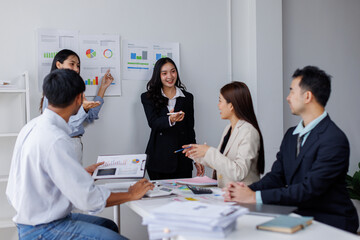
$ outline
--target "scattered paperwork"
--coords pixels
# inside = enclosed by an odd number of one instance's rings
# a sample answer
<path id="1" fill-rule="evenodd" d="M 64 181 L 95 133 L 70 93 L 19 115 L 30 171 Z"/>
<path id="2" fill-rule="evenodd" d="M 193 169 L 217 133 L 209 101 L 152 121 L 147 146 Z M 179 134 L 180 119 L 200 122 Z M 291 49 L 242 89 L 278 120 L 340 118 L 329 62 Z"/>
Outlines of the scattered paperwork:
<path id="1" fill-rule="evenodd" d="M 180 202 L 174 201 L 153 210 L 150 216 L 143 218 L 143 224 L 148 225 L 149 239 L 157 239 L 167 237 L 171 237 L 180 234 L 190 236 L 213 237 L 225 237 L 236 228 L 236 219 L 242 215 L 248 213 L 248 209 L 240 206 L 233 206 L 210 204 L 197 201 Z"/>

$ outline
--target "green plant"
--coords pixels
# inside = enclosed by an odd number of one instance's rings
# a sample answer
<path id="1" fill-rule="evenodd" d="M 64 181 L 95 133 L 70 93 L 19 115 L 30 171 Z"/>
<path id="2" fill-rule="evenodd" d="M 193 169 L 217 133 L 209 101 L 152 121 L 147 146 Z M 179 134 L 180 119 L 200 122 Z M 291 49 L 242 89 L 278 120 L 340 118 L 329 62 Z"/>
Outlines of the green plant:
<path id="1" fill-rule="evenodd" d="M 349 194 L 351 199 L 353 199 L 360 200 L 360 170 L 356 171 L 353 176 L 347 175 L 346 178 L 346 183 Z M 359 170 L 360 168 L 360 161 L 358 165 L 359 166 Z"/>

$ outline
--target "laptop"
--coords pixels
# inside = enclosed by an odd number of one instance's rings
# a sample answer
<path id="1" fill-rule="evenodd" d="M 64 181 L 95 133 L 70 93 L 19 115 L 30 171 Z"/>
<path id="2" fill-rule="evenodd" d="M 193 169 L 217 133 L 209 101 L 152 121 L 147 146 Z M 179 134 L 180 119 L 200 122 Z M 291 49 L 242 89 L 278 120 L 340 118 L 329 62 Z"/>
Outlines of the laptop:
<path id="1" fill-rule="evenodd" d="M 268 204 L 253 204 L 239 203 L 238 205 L 249 209 L 249 213 L 247 214 L 253 215 L 272 216 L 287 215 L 291 213 L 297 209 L 297 207 L 293 206 L 272 205 Z"/>

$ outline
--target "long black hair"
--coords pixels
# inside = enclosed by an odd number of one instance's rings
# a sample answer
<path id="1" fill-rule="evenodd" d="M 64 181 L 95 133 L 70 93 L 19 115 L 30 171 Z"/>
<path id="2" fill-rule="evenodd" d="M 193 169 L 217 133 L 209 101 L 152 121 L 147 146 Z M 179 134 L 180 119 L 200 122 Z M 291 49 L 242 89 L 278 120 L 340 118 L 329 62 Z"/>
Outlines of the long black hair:
<path id="1" fill-rule="evenodd" d="M 223 96 L 227 103 L 231 103 L 233 105 L 235 114 L 238 118 L 244 120 L 252 125 L 258 132 L 260 136 L 260 144 L 259 155 L 257 163 L 257 169 L 260 174 L 264 173 L 265 162 L 264 155 L 264 147 L 262 134 L 260 130 L 256 116 L 254 111 L 253 104 L 250 92 L 246 84 L 242 82 L 238 82 L 234 81 L 234 82 L 227 84 L 221 88 L 220 92 L 222 96 Z"/>
<path id="2" fill-rule="evenodd" d="M 78 54 L 71 50 L 67 49 L 62 49 L 64 50 L 59 51 L 55 56 L 53 60 L 50 72 L 54 71 L 54 70 L 58 69 L 56 65 L 57 62 L 60 62 L 62 65 L 66 59 L 70 56 L 75 56 L 77 57 L 79 61 L 79 66 L 80 64 L 80 56 L 79 58 Z"/>
<path id="3" fill-rule="evenodd" d="M 177 73 L 177 79 L 175 83 L 175 86 L 183 90 L 186 90 L 186 87 L 181 83 L 179 73 L 177 68 L 176 65 L 172 59 L 165 57 L 167 58 L 160 58 L 156 63 L 154 67 L 153 73 L 151 78 L 147 84 L 147 97 L 153 100 L 155 105 L 156 110 L 158 111 L 165 106 L 167 106 L 168 102 L 168 98 L 164 97 L 161 92 L 161 90 L 163 86 L 161 81 L 161 77 L 160 77 L 162 66 L 166 64 L 166 63 L 170 63 L 174 66 Z"/>
<path id="4" fill-rule="evenodd" d="M 69 56 L 75 56 L 77 57 L 79 61 L 79 66 L 80 64 L 80 58 L 78 55 L 78 54 L 71 50 L 67 49 L 62 49 L 64 50 L 59 51 L 55 56 L 52 63 L 50 72 L 54 72 L 53 71 L 58 69 L 56 65 L 57 62 L 60 62 L 62 65 L 66 59 L 68 59 Z M 40 106 L 39 109 L 42 114 L 43 103 L 44 101 L 44 92 L 43 94 L 40 102 Z"/>

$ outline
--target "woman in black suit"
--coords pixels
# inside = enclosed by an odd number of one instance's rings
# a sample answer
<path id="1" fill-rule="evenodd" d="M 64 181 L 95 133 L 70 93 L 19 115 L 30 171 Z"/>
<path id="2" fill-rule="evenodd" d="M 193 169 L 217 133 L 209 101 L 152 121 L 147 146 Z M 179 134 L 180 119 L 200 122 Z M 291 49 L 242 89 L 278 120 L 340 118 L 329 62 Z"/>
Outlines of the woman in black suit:
<path id="1" fill-rule="evenodd" d="M 152 77 L 147 84 L 147 91 L 140 96 L 151 131 L 150 138 L 146 150 L 148 156 L 147 165 L 147 170 L 151 180 L 163 179 L 192 178 L 193 161 L 180 153 L 173 152 L 182 148 L 182 145 L 195 142 L 194 119 L 193 95 L 185 90 L 185 86 L 181 83 L 175 63 L 169 58 L 161 58 L 155 64 Z M 201 166 L 197 166 L 198 174 L 202 173 L 203 169 Z"/>

